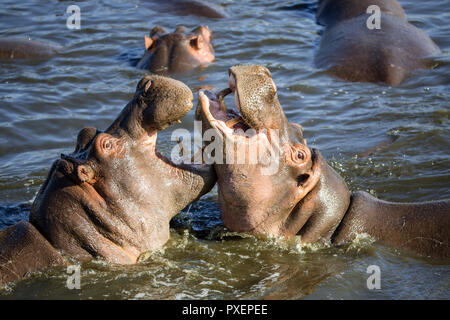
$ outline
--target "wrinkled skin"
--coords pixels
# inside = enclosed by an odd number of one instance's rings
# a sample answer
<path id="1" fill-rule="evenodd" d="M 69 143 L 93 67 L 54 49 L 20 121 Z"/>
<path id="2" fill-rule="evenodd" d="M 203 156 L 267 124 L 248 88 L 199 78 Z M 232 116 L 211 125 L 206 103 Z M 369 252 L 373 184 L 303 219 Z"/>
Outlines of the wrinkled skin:
<path id="1" fill-rule="evenodd" d="M 154 75 L 141 80 L 132 99 L 111 126 L 102 132 L 94 128 L 86 128 L 80 131 L 74 152 L 69 155 L 62 155 L 53 165 L 32 206 L 29 227 L 38 231 L 51 246 L 69 256 L 84 261 L 94 258 L 101 258 L 111 263 L 135 264 L 142 253 L 163 246 L 169 238 L 169 222 L 178 212 L 210 190 L 214 186 L 216 179 L 213 167 L 205 165 L 176 165 L 158 153 L 156 146 L 157 133 L 182 117 L 192 108 L 193 95 L 188 87 L 176 80 Z M 1 255 L 15 256 L 17 249 L 24 244 L 20 243 L 5 246 L 0 242 L 0 248 L 8 247 Z M 36 240 L 36 247 L 47 246 Z M 32 256 L 27 259 L 39 259 Z"/>
<path id="2" fill-rule="evenodd" d="M 163 1 L 155 0 L 148 1 L 153 4 L 153 9 L 162 12 L 168 12 L 177 14 L 182 15 L 192 15 L 214 19 L 220 19 L 228 17 L 227 13 L 219 6 L 213 3 L 203 0 L 167 0 Z"/>
<path id="3" fill-rule="evenodd" d="M 220 210 L 224 224 L 229 230 L 265 236 L 291 237 L 299 234 L 303 242 L 313 242 L 339 244 L 353 240 L 358 234 L 367 233 L 383 243 L 424 255 L 450 259 L 450 201 L 402 204 L 381 201 L 363 192 L 358 192 L 352 195 L 343 179 L 328 165 L 318 151 L 307 146 L 301 127 L 295 124 L 289 124 L 278 101 L 275 85 L 268 70 L 260 66 L 235 66 L 230 69 L 229 91 L 234 92 L 237 111 L 227 109 L 226 114 L 218 96 L 206 91 L 200 91 L 196 116 L 203 121 L 203 128 L 216 130 L 223 142 L 224 156 L 228 156 L 236 145 L 243 144 L 253 148 L 245 150 L 246 160 L 240 164 L 230 161 L 214 164 L 218 178 Z M 279 134 L 278 145 L 275 149 L 279 156 L 277 170 L 269 174 L 263 171 L 269 162 L 250 162 L 250 150 L 265 150 Z M 255 129 L 254 135 L 246 137 L 239 130 Z"/>
<path id="4" fill-rule="evenodd" d="M 47 58 L 59 52 L 63 48 L 58 45 L 53 43 L 34 40 L 23 39 L 5 38 L 0 38 L 0 59 L 38 59 Z"/>
<path id="5" fill-rule="evenodd" d="M 186 72 L 198 67 L 205 66 L 214 61 L 214 50 L 211 44 L 211 33 L 208 27 L 202 26 L 196 28 L 189 32 L 182 26 L 177 27 L 174 33 L 168 33 L 162 28 L 157 26 L 150 32 L 150 37 L 145 36 L 145 51 L 144 55 L 138 63 L 137 68 L 146 69 L 155 74 L 165 75 L 171 73 L 179 73 Z"/>
<path id="6" fill-rule="evenodd" d="M 391 85 L 398 85 L 408 77 L 414 70 L 429 68 L 431 64 L 423 58 L 439 55 L 440 51 L 434 42 L 424 32 L 407 22 L 405 14 L 399 3 L 395 0 L 323 0 L 318 3 L 317 22 L 326 27 L 323 33 L 319 48 L 315 58 L 315 63 L 318 68 L 330 70 L 332 74 L 347 81 L 368 82 L 381 82 Z M 381 29 L 370 30 L 367 26 L 367 21 L 371 15 L 365 12 L 370 5 L 378 5 L 381 10 Z"/>

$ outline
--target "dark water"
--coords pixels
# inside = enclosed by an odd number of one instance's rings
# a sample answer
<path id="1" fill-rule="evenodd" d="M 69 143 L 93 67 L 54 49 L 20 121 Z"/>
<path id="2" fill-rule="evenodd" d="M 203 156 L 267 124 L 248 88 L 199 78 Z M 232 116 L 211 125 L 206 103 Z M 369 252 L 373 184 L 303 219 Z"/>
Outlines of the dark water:
<path id="1" fill-rule="evenodd" d="M 143 1 L 78 1 L 81 11 L 81 30 L 66 29 L 66 8 L 74 2 L 58 1 L 4 1 L 0 10 L 0 36 L 14 36 L 53 41 L 65 46 L 64 52 L 49 61 L 0 61 L 0 230 L 28 216 L 28 210 L 53 161 L 58 155 L 72 151 L 79 130 L 87 125 L 105 129 L 133 95 L 137 81 L 147 73 L 132 67 L 131 61 L 143 53 L 143 36 L 156 24 L 172 30 L 180 22 L 190 28 L 206 23 L 213 32 L 217 61 L 209 68 L 177 77 L 193 89 L 203 85 L 215 85 L 217 90 L 227 86 L 227 69 L 234 64 L 245 63 L 263 64 L 271 70 L 279 91 L 280 100 L 290 121 L 302 123 L 309 145 L 319 148 L 332 166 L 344 177 L 352 190 L 366 190 L 382 199 L 396 201 L 422 201 L 450 198 L 449 116 L 450 32 L 447 0 L 417 1 L 401 1 L 410 22 L 427 32 L 442 50 L 433 70 L 419 72 L 400 86 L 390 87 L 384 85 L 342 82 L 313 67 L 313 56 L 318 44 L 320 27 L 314 21 L 314 1 L 215 1 L 231 14 L 229 19 L 217 20 L 155 12 Z M 345 298 L 450 299 L 450 268 L 448 264 L 407 255 L 394 249 L 381 246 L 363 237 L 347 247 L 327 248 L 302 245 L 297 239 L 287 242 L 271 239 L 263 240 L 226 233 L 220 223 L 215 190 L 200 202 L 187 209 L 175 219 L 170 241 L 164 248 L 149 255 L 147 260 L 134 266 L 114 266 L 97 261 L 82 266 L 81 290 L 67 290 L 65 269 L 57 268 L 32 274 L 25 279 L 0 291 L 0 298 L 70 298 L 205 299 L 263 298 L 284 299 L 313 298 L 338 299 Z M 367 290 L 368 265 L 378 265 L 381 270 L 381 290 Z M 159 149 L 169 151 L 173 143 L 169 131 L 159 135 Z M 356 156 L 382 143 L 396 140 L 367 157 Z M 174 128 L 193 128 L 192 112 Z M 297 10 L 278 10 L 293 7 Z"/>

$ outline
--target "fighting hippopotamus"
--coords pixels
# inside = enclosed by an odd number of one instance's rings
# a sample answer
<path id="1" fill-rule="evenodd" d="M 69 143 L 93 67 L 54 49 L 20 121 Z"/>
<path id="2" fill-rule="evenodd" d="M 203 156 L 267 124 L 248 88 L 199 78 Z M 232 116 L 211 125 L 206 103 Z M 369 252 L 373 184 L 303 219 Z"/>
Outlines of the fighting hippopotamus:
<path id="1" fill-rule="evenodd" d="M 35 40 L 26 39 L 6 38 L 0 38 L 0 59 L 36 59 L 47 58 L 61 51 L 62 47 L 54 43 Z"/>
<path id="2" fill-rule="evenodd" d="M 156 150 L 157 132 L 166 128 L 187 114 L 193 106 L 193 95 L 189 88 L 181 82 L 156 75 L 146 77 L 139 82 L 134 96 L 113 123 L 103 132 L 89 126 L 79 132 L 74 153 L 63 155 L 54 163 L 32 206 L 29 222 L 23 221 L 5 230 L 0 233 L 0 283 L 18 279 L 27 272 L 46 266 L 64 264 L 64 255 L 83 261 L 95 258 L 100 258 L 112 263 L 127 264 L 136 263 L 141 253 L 163 246 L 169 238 L 169 221 L 185 207 L 209 191 L 215 184 L 216 178 L 213 168 L 207 165 L 197 165 L 175 164 Z"/>
<path id="3" fill-rule="evenodd" d="M 278 101 L 276 86 L 269 70 L 261 66 L 234 66 L 229 71 L 229 88 L 216 95 L 207 91 L 200 91 L 196 117 L 202 121 L 203 130 L 214 130 L 221 142 L 215 145 L 215 170 L 217 175 L 221 216 L 226 227 L 233 231 L 253 234 L 286 237 L 300 235 L 303 242 L 315 242 L 327 244 L 341 244 L 351 241 L 360 234 L 368 234 L 383 243 L 424 255 L 450 259 L 450 200 L 421 203 L 394 203 L 379 200 L 364 192 L 351 193 L 343 179 L 327 163 L 318 150 L 308 147 L 303 137 L 301 125 L 289 123 Z M 237 110 L 225 108 L 223 96 L 233 91 Z M 217 154 L 223 151 L 221 162 L 217 162 Z"/>
<path id="4" fill-rule="evenodd" d="M 319 0 L 316 18 L 318 23 L 325 26 L 318 51 L 315 57 L 315 63 L 318 68 L 330 70 L 332 74 L 347 81 L 385 83 L 391 85 L 398 85 L 415 70 L 429 68 L 430 64 L 425 58 L 438 55 L 440 50 L 428 35 L 408 22 L 403 9 L 397 0 Z M 367 13 L 368 7 L 375 5 L 380 9 L 380 26 L 368 28 L 368 21 L 373 12 Z"/>
<path id="5" fill-rule="evenodd" d="M 153 73 L 163 75 L 170 73 L 176 73 L 185 72 L 201 66 L 205 66 L 215 60 L 214 51 L 211 42 L 211 32 L 207 26 L 201 26 L 194 29 L 189 33 L 184 26 L 178 26 L 174 33 L 168 33 L 161 27 L 157 26 L 150 32 L 150 37 L 144 36 L 145 44 L 145 54 L 137 64 L 137 68 L 146 69 Z"/>
<path id="6" fill-rule="evenodd" d="M 224 9 L 220 6 L 210 2 L 203 0 L 166 0 L 164 1 L 149 1 L 152 5 L 152 9 L 162 12 L 167 12 L 174 13 L 180 15 L 193 15 L 206 18 L 217 19 L 227 18 L 228 16 Z"/>

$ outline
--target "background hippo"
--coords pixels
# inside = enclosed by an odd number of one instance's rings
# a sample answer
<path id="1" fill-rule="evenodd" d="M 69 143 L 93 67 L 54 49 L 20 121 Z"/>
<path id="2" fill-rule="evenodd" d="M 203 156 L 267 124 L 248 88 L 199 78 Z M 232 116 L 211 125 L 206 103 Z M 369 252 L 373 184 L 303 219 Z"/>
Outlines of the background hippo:
<path id="1" fill-rule="evenodd" d="M 392 85 L 399 85 L 413 70 L 430 67 L 423 58 L 438 55 L 440 51 L 433 41 L 424 32 L 407 22 L 405 14 L 399 3 L 395 0 L 320 0 L 317 12 L 317 23 L 325 26 L 319 48 L 315 58 L 315 63 L 319 68 L 330 69 L 333 74 L 344 80 L 366 82 L 382 82 Z M 378 5 L 381 11 L 381 22 L 380 29 L 368 29 L 367 24 L 370 14 L 366 14 L 367 8 L 372 5 Z"/>
<path id="2" fill-rule="evenodd" d="M 238 112 L 224 108 L 219 97 L 205 91 L 200 92 L 197 114 L 203 121 L 205 130 L 212 128 L 222 137 L 224 161 L 214 165 L 218 176 L 220 211 L 224 223 L 229 230 L 259 235 L 271 235 L 285 237 L 300 235 L 303 242 L 314 242 L 338 244 L 354 239 L 358 234 L 369 234 L 385 244 L 391 245 L 424 255 L 450 259 L 450 201 L 401 204 L 381 201 L 363 192 L 350 193 L 343 179 L 326 163 L 319 151 L 308 147 L 299 125 L 289 124 L 278 101 L 276 86 L 273 82 L 269 70 L 261 66 L 235 66 L 230 69 L 230 91 L 235 92 L 235 99 Z M 266 171 L 272 163 L 266 161 L 266 150 L 275 153 L 276 171 Z M 237 148 L 243 148 L 238 154 L 246 153 L 245 161 L 238 162 L 235 157 Z M 258 153 L 258 162 L 250 162 L 251 152 Z"/>
<path id="3" fill-rule="evenodd" d="M 54 264 L 62 264 L 64 260 L 57 250 L 71 257 L 84 261 L 93 258 L 102 258 L 110 262 L 124 264 L 136 263 L 141 253 L 163 246 L 169 238 L 169 221 L 183 208 L 210 190 L 215 183 L 215 175 L 212 167 L 204 165 L 176 165 L 158 153 L 156 146 L 157 133 L 182 117 L 192 108 L 192 92 L 181 82 L 155 75 L 146 77 L 139 82 L 134 96 L 115 121 L 103 133 L 94 128 L 86 128 L 80 131 L 74 153 L 62 156 L 53 165 L 32 206 L 29 223 L 24 221 L 0 232 L 0 256 L 5 264 L 0 264 L 0 281 L 5 282 L 19 278 L 27 271 Z"/>
<path id="4" fill-rule="evenodd" d="M 21 59 L 46 58 L 51 56 L 59 52 L 63 48 L 55 43 L 26 39 L 4 38 L 0 38 L 0 59 Z"/>
<path id="5" fill-rule="evenodd" d="M 214 50 L 211 44 L 211 32 L 207 26 L 201 26 L 194 29 L 189 33 L 186 28 L 182 26 L 177 27 L 174 33 L 168 33 L 162 28 L 157 26 L 150 32 L 150 37 L 145 36 L 145 54 L 137 64 L 138 68 L 151 70 L 152 73 L 161 74 L 184 72 L 193 69 L 197 67 L 206 65 L 214 61 Z"/>
<path id="6" fill-rule="evenodd" d="M 213 3 L 207 1 L 201 0 L 177 0 L 155 1 L 149 0 L 148 2 L 150 3 L 152 8 L 157 11 L 174 13 L 180 15 L 192 15 L 214 19 L 219 19 L 226 18 L 227 14 L 223 8 Z"/>

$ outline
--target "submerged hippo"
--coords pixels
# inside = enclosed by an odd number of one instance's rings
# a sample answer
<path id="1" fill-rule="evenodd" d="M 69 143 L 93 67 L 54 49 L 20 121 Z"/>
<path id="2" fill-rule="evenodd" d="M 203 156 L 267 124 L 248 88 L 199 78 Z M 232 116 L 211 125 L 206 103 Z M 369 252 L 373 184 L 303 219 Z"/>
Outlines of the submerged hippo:
<path id="1" fill-rule="evenodd" d="M 398 85 L 410 74 L 417 69 L 429 68 L 429 64 L 424 58 L 437 55 L 441 52 L 434 42 L 424 32 L 407 22 L 404 10 L 396 0 L 319 0 L 317 15 L 317 22 L 325 27 L 317 54 L 315 58 L 315 63 L 318 68 L 329 69 L 334 75 L 345 80 L 363 82 L 383 82 L 390 85 Z M 372 13 L 367 13 L 368 6 L 377 5 L 380 9 L 380 29 L 369 29 L 366 24 Z"/>
<path id="2" fill-rule="evenodd" d="M 424 255 L 450 259 L 450 200 L 433 202 L 404 204 L 381 201 L 364 192 L 351 193 L 343 179 L 329 166 L 318 150 L 309 148 L 303 138 L 302 128 L 298 125 L 289 123 L 278 101 L 277 90 L 268 69 L 261 66 L 235 66 L 230 69 L 229 89 L 222 92 L 217 96 L 207 91 L 200 91 L 196 116 L 202 120 L 204 130 L 212 128 L 222 140 L 224 162 L 214 164 L 218 179 L 220 211 L 224 224 L 229 230 L 259 235 L 271 235 L 285 237 L 300 235 L 303 242 L 313 242 L 339 244 L 350 241 L 360 234 L 366 233 L 387 245 L 391 245 Z M 238 111 L 227 109 L 223 104 L 223 94 L 235 92 L 235 101 Z M 267 170 L 273 163 L 265 161 L 267 150 L 276 153 L 276 171 Z M 250 162 L 251 152 L 258 153 L 259 160 Z M 246 156 L 245 161 L 237 162 L 235 154 Z M 237 148 L 247 147 L 236 153 Z"/>
<path id="3" fill-rule="evenodd" d="M 194 29 L 189 33 L 186 28 L 182 26 L 177 27 L 174 33 L 168 33 L 162 28 L 156 25 L 150 33 L 150 37 L 144 36 L 145 44 L 145 53 L 137 65 L 138 68 L 150 70 L 152 73 L 164 75 L 170 73 L 174 73 L 185 72 L 201 66 L 205 66 L 215 60 L 214 51 L 211 42 L 211 32 L 207 26 L 201 26 Z"/>
<path id="4" fill-rule="evenodd" d="M 0 232 L 0 283 L 18 279 L 28 271 L 55 264 L 64 264 L 65 260 L 60 253 L 84 261 L 94 258 L 101 258 L 112 263 L 129 264 L 136 263 L 141 253 L 163 246 L 169 238 L 169 221 L 186 206 L 211 190 L 216 180 L 213 167 L 205 165 L 176 165 L 156 151 L 157 132 L 164 129 L 184 116 L 192 107 L 193 95 L 188 87 L 176 80 L 154 75 L 146 77 L 139 82 L 134 96 L 115 121 L 103 132 L 93 128 L 86 128 L 80 131 L 74 152 L 55 161 L 32 206 L 29 223 L 24 221 Z"/>
<path id="5" fill-rule="evenodd" d="M 61 51 L 62 47 L 54 43 L 35 40 L 24 39 L 6 38 L 0 38 L 0 59 L 36 59 L 47 58 Z"/>
<path id="6" fill-rule="evenodd" d="M 203 0 L 171 0 L 159 1 L 152 0 L 148 1 L 152 4 L 152 8 L 157 11 L 164 12 L 168 12 L 177 14 L 182 15 L 193 15 L 206 18 L 217 19 L 227 18 L 228 16 L 223 8 L 213 3 Z"/>

